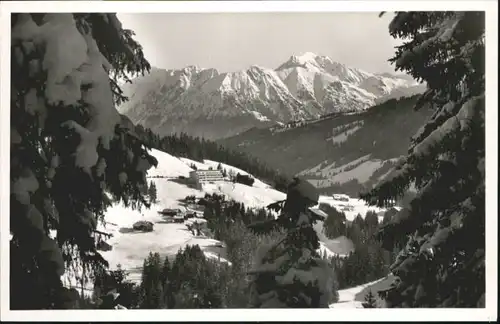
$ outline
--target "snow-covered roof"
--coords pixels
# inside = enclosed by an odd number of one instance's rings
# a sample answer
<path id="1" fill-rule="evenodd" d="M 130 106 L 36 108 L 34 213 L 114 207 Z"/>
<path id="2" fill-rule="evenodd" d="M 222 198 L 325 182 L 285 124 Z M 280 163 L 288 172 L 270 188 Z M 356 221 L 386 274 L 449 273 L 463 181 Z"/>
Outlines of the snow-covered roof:
<path id="1" fill-rule="evenodd" d="M 201 175 L 209 174 L 213 174 L 222 175 L 221 171 L 219 170 L 196 170 L 192 172 L 196 172 L 194 173 Z"/>

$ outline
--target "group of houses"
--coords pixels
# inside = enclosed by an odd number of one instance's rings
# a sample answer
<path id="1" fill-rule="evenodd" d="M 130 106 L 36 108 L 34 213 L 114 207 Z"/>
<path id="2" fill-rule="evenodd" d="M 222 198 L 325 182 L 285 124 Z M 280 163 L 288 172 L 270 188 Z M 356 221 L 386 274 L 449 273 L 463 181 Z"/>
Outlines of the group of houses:
<path id="1" fill-rule="evenodd" d="M 165 217 L 165 220 L 174 223 L 182 223 L 186 225 L 187 229 L 193 233 L 193 235 L 201 235 L 206 228 L 206 221 L 203 217 L 203 212 L 186 208 L 186 210 L 184 211 L 180 209 L 173 209 L 167 208 L 158 212 Z"/>
<path id="2" fill-rule="evenodd" d="M 159 213 L 164 216 L 165 216 L 166 220 L 170 220 L 174 223 L 182 223 L 187 220 L 193 218 L 202 218 L 203 216 L 203 212 L 194 210 L 187 209 L 183 211 L 183 210 L 177 208 L 177 209 L 166 208 L 158 212 Z"/>

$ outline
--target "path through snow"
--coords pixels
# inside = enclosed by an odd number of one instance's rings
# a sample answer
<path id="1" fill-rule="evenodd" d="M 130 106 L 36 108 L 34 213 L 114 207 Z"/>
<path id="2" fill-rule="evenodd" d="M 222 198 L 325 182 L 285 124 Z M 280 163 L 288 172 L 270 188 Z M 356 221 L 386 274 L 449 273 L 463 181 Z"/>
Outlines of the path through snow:
<path id="1" fill-rule="evenodd" d="M 385 277 L 378 280 L 358 286 L 346 289 L 340 290 L 338 291 L 339 295 L 339 301 L 336 303 L 330 305 L 330 308 L 363 308 L 361 301 L 356 301 L 356 295 L 363 291 L 366 288 L 376 284 L 386 279 Z M 377 292 L 373 292 L 374 294 Z"/>

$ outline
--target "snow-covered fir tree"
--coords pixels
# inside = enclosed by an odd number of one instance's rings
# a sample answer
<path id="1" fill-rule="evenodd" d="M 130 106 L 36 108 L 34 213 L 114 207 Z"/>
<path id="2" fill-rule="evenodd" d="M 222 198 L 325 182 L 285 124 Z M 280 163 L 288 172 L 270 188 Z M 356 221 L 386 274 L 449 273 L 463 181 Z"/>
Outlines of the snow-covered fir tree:
<path id="1" fill-rule="evenodd" d="M 417 79 L 427 82 L 428 90 L 419 98 L 418 107 L 429 105 L 435 109 L 433 116 L 412 139 L 412 144 L 405 159 L 398 167 L 397 173 L 362 197 L 372 204 L 384 205 L 392 199 L 403 196 L 409 186 L 414 183 L 419 194 L 409 203 L 408 212 L 396 214 L 382 229 L 379 234 L 391 247 L 398 241 L 406 244 L 392 266 L 392 271 L 397 278 L 396 282 L 383 294 L 389 307 L 484 307 L 485 285 L 485 77 L 485 51 L 484 47 L 485 19 L 484 12 L 398 12 L 390 24 L 389 28 L 391 36 L 405 38 L 404 44 L 399 47 L 392 61 L 398 70 L 404 71 Z"/>
<path id="2" fill-rule="evenodd" d="M 276 244 L 263 245 L 258 250 L 255 257 L 254 269 L 250 272 L 253 276 L 253 281 L 251 285 L 251 306 L 262 308 L 317 308 L 328 307 L 332 297 L 333 278 L 333 270 L 329 265 L 316 251 L 319 247 L 319 239 L 312 225 L 321 218 L 308 209 L 317 204 L 319 196 L 314 187 L 306 181 L 295 178 L 289 188 L 286 201 L 273 204 L 269 207 L 283 211 L 277 220 L 266 221 L 271 225 L 263 227 L 271 231 L 276 225 L 286 230 L 286 236 Z"/>
<path id="3" fill-rule="evenodd" d="M 67 13 L 37 14 L 12 14 L 11 54 L 11 168 L 10 223 L 11 309 L 45 309 L 70 307 L 71 302 L 61 280 L 63 273 L 73 270 L 84 273 L 88 277 L 97 269 L 106 267 L 107 263 L 95 248 L 102 233 L 96 229 L 112 199 L 122 199 L 126 205 L 139 208 L 148 202 L 141 189 L 146 184 L 145 173 L 156 161 L 137 138 L 130 121 L 117 112 L 115 105 L 125 99 L 118 85 L 118 80 L 129 80 L 129 77 L 150 70 L 149 64 L 144 58 L 141 46 L 133 40 L 131 31 L 123 29 L 115 14 L 71 14 Z"/>

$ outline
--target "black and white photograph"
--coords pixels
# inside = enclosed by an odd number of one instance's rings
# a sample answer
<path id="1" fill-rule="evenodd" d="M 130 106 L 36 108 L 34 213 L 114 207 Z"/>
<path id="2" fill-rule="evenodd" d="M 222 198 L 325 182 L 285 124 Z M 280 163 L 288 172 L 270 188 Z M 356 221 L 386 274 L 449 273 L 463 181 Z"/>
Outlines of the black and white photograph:
<path id="1" fill-rule="evenodd" d="M 2 2 L 1 127 L 1 307 L 3 320 L 95 320 L 327 320 L 497 320 L 498 10 L 496 1 L 413 1 L 405 8 L 405 1 L 237 1 L 198 1 L 174 2 L 106 1 L 16 2 Z M 424 316 L 438 309 L 451 309 L 446 313 Z M 390 316 L 398 310 L 410 311 L 406 316 Z"/>

